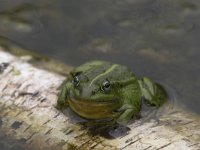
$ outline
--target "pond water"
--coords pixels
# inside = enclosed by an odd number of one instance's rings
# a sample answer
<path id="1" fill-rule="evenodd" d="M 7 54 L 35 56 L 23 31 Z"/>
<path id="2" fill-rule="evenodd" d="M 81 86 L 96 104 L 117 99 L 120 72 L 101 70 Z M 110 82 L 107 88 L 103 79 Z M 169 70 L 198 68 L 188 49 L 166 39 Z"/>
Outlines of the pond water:
<path id="1" fill-rule="evenodd" d="M 97 59 L 107 60 L 129 66 L 139 76 L 147 76 L 171 89 L 176 93 L 178 102 L 193 111 L 200 114 L 200 41 L 200 1 L 194 0 L 167 0 L 163 1 L 153 0 L 86 0 L 59 0 L 55 1 L 43 0 L 15 0 L 15 3 L 10 1 L 2 0 L 0 7 L 0 39 L 8 39 L 20 45 L 24 48 L 51 57 L 55 58 L 71 65 L 76 66 L 86 61 Z"/>

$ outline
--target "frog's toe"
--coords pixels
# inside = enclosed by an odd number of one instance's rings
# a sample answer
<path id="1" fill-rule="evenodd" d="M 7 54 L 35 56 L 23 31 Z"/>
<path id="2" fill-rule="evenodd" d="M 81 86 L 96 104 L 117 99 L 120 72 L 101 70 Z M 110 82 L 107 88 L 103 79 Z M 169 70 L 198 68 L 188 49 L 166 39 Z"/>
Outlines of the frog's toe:
<path id="1" fill-rule="evenodd" d="M 120 125 L 127 125 L 130 120 L 131 120 L 134 115 L 134 109 L 126 109 L 120 116 L 117 120 L 117 123 Z"/>

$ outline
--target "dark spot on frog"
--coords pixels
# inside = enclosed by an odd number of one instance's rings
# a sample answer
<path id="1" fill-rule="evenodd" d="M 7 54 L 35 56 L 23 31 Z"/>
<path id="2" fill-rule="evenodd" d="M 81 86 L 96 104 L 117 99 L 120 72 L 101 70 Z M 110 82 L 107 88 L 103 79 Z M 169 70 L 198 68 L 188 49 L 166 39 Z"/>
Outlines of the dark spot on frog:
<path id="1" fill-rule="evenodd" d="M 13 129 L 17 129 L 21 127 L 20 126 L 22 125 L 22 122 L 15 121 L 11 126 Z"/>
<path id="2" fill-rule="evenodd" d="M 4 73 L 3 72 L 9 65 L 9 63 L 1 63 L 0 66 L 0 73 Z"/>

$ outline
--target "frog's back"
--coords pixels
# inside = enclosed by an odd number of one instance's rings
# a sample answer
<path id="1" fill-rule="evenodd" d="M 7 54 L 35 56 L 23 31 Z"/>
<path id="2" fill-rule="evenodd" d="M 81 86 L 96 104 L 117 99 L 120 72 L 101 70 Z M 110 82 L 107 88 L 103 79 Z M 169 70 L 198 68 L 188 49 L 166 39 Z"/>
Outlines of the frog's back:
<path id="1" fill-rule="evenodd" d="M 80 72 L 87 76 L 90 81 L 94 81 L 93 82 L 98 80 L 99 82 L 101 79 L 105 79 L 114 80 L 114 81 L 127 79 L 129 77 L 134 76 L 134 75 L 131 70 L 127 67 L 122 65 L 112 63 L 104 61 L 93 61 L 84 64 L 78 67 L 73 71 L 76 72 Z"/>

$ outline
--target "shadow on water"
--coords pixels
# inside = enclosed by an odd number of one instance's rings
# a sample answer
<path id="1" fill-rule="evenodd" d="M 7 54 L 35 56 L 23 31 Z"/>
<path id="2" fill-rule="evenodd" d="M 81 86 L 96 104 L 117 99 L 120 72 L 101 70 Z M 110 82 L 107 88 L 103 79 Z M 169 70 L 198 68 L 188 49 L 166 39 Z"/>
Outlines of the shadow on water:
<path id="1" fill-rule="evenodd" d="M 127 0 L 123 1 L 119 0 L 113 1 L 103 0 L 99 1 L 95 0 L 75 0 L 42 1 L 36 0 L 27 2 L 26 0 L 18 0 L 14 3 L 10 1 L 2 1 L 0 7 L 0 36 L 12 40 L 26 48 L 44 55 L 55 58 L 71 65 L 76 66 L 88 60 L 101 59 L 123 64 L 129 66 L 137 76 L 147 76 L 160 83 L 165 86 L 169 92 L 171 98 L 178 103 L 195 112 L 200 114 L 200 91 L 199 93 L 200 85 L 200 52 L 199 50 L 200 44 L 199 40 L 200 36 L 200 1 L 182 0 L 173 1 L 169 0 L 164 1 L 144 0 Z"/>

